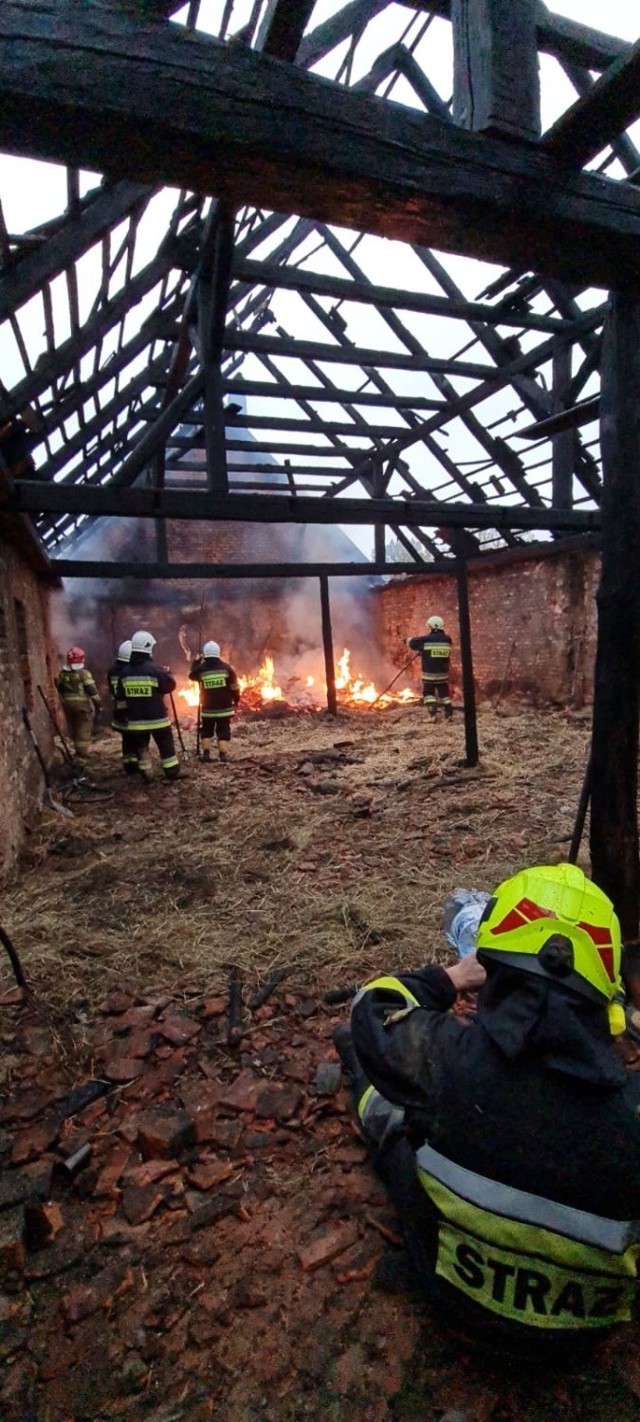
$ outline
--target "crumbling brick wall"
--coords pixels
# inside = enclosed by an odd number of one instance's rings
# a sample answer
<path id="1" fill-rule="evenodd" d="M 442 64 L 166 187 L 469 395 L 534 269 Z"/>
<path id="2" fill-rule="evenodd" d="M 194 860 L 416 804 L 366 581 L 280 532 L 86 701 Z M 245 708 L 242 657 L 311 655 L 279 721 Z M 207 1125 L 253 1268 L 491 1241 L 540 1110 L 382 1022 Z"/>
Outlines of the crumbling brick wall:
<path id="1" fill-rule="evenodd" d="M 24 705 L 47 764 L 53 757 L 53 739 L 47 713 L 37 689 L 39 684 L 47 697 L 52 697 L 50 644 L 48 629 L 48 587 L 30 568 L 17 550 L 3 541 L 0 545 L 0 722 L 2 729 L 0 740 L 0 878 L 6 879 L 16 861 L 25 838 L 38 813 L 43 791 L 43 775 L 22 718 Z"/>
<path id="2" fill-rule="evenodd" d="M 469 572 L 469 596 L 474 674 L 479 700 L 493 700 L 501 691 L 504 699 L 523 699 L 537 706 L 581 706 L 591 701 L 596 640 L 596 593 L 600 572 L 599 554 L 589 547 L 510 561 L 493 560 L 480 569 L 471 565 Z M 401 666 L 407 654 L 402 639 L 425 631 L 425 619 L 434 612 L 442 616 L 454 642 L 451 678 L 454 696 L 460 694 L 461 682 L 456 579 L 449 577 L 413 577 L 395 579 L 374 593 L 376 631 L 381 647 L 395 665 Z M 417 685 L 419 678 L 419 662 L 415 663 Z"/>

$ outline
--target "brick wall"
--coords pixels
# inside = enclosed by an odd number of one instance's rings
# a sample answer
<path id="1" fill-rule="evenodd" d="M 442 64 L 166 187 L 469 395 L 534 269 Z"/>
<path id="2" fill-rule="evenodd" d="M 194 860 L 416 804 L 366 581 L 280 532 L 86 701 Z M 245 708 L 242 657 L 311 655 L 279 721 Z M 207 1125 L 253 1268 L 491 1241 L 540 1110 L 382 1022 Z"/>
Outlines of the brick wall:
<path id="1" fill-rule="evenodd" d="M 481 570 L 469 569 L 469 595 L 474 673 L 479 700 L 495 698 L 504 682 L 503 698 L 526 700 L 535 705 L 581 706 L 591 701 L 596 638 L 596 593 L 600 572 L 599 553 L 585 548 L 508 563 L 497 562 Z M 425 619 L 434 612 L 442 616 L 454 642 L 451 679 L 455 695 L 460 695 L 461 682 L 456 581 L 450 577 L 396 579 L 373 593 L 375 628 L 380 647 L 397 667 L 408 654 L 402 639 L 425 631 Z"/>
<path id="2" fill-rule="evenodd" d="M 36 755 L 22 720 L 22 707 L 26 706 L 32 726 L 47 762 L 53 756 L 53 740 L 46 710 L 37 690 L 39 684 L 48 698 L 54 697 L 51 679 L 51 652 L 48 631 L 48 588 L 29 567 L 15 548 L 3 541 L 0 545 L 0 722 L 2 729 L 0 740 L 0 878 L 6 878 L 15 863 L 24 839 L 35 819 L 42 799 L 43 777 Z"/>

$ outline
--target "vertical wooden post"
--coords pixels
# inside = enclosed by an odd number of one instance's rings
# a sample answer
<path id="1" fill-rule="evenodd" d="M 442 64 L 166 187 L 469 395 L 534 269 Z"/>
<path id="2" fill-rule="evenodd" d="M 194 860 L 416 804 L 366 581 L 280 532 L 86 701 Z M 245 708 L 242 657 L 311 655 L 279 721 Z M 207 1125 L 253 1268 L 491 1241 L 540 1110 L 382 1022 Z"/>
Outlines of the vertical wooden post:
<path id="1" fill-rule="evenodd" d="M 322 573 L 319 580 L 320 586 L 322 625 L 322 631 L 327 691 L 327 708 L 330 715 L 337 716 L 337 704 L 335 678 L 335 672 L 328 575 Z"/>
<path id="2" fill-rule="evenodd" d="M 155 519 L 156 549 L 158 564 L 166 564 L 168 560 L 168 546 L 166 521 L 162 516 Z M 154 487 L 160 491 L 165 487 L 165 458 L 166 448 L 164 445 L 156 455 L 153 468 L 153 479 Z"/>
<path id="3" fill-rule="evenodd" d="M 552 437 L 552 503 L 554 508 L 571 508 L 573 501 L 573 476 L 576 444 L 574 428 L 555 433 Z M 567 342 L 558 345 L 554 351 L 552 364 L 553 376 L 553 394 L 554 412 L 560 412 L 565 406 L 566 391 L 571 379 L 571 348 Z"/>
<path id="4" fill-rule="evenodd" d="M 218 204 L 212 209 L 203 243 L 200 271 L 197 284 L 199 345 L 204 377 L 203 410 L 203 424 L 206 450 L 208 487 L 212 493 L 228 493 L 228 477 L 226 453 L 226 436 L 221 365 L 234 239 L 234 213 Z"/>
<path id="5" fill-rule="evenodd" d="M 470 130 L 520 139 L 538 140 L 540 134 L 540 99 L 536 23 L 537 0 L 452 0 L 451 11 L 454 48 L 454 122 Z"/>
<path id="6" fill-rule="evenodd" d="M 474 677 L 473 673 L 472 650 L 469 605 L 467 564 L 464 554 L 464 539 L 463 530 L 455 529 L 456 570 L 458 601 L 460 644 L 464 709 L 466 764 L 470 767 L 477 766 L 479 757 Z"/>
<path id="7" fill-rule="evenodd" d="M 613 901 L 621 921 L 624 939 L 637 938 L 640 907 L 640 872 L 637 810 L 640 685 L 640 574 L 638 556 L 640 545 L 640 298 L 632 291 L 613 293 L 606 322 L 601 369 L 601 439 L 603 474 L 601 579 L 597 596 L 598 632 L 595 674 L 591 768 L 591 817 L 590 842 L 593 878 Z"/>

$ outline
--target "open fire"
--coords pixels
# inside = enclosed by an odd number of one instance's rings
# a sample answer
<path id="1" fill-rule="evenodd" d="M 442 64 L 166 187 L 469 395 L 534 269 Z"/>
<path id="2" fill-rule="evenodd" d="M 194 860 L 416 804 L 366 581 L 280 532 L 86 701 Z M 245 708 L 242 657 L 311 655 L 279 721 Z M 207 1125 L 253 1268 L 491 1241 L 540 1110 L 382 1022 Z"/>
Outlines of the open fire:
<path id="1" fill-rule="evenodd" d="M 312 712 L 322 710 L 326 704 L 326 684 L 323 677 L 302 676 L 277 677 L 274 659 L 268 655 L 256 674 L 238 676 L 242 694 L 239 711 L 258 712 L 275 703 L 282 703 L 292 710 Z M 419 698 L 412 689 L 380 691 L 374 683 L 351 671 L 349 649 L 345 649 L 336 663 L 336 689 L 339 703 L 344 706 L 366 708 L 374 704 L 382 708 L 391 704 L 400 705 L 417 702 Z M 199 690 L 194 683 L 179 689 L 178 695 L 193 709 L 198 706 Z"/>

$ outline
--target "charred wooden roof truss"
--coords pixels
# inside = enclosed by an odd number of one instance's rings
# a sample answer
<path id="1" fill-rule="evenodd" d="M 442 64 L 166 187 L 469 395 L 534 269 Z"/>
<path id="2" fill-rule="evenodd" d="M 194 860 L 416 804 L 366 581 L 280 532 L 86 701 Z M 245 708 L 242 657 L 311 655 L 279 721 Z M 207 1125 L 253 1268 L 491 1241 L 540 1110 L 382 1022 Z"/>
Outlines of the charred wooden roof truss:
<path id="1" fill-rule="evenodd" d="M 554 15 L 538 0 L 351 0 L 335 12 L 320 0 L 151 0 L 5 0 L 0 15 L 0 72 L 4 97 L 0 147 L 10 154 L 58 162 L 47 218 L 29 226 L 30 203 L 7 198 L 0 212 L 0 433 L 0 468 L 12 475 L 11 430 L 25 429 L 35 468 L 15 474 L 4 506 L 31 513 L 48 553 L 67 571 L 98 519 L 111 515 L 155 518 L 158 570 L 171 567 L 166 519 L 211 518 L 374 525 L 374 568 L 389 566 L 385 529 L 391 529 L 416 569 L 443 566 L 465 530 L 468 555 L 519 544 L 546 531 L 557 538 L 598 530 L 602 483 L 598 426 L 599 368 L 608 289 L 620 289 L 640 274 L 640 156 L 627 130 L 639 116 L 640 48 Z M 563 93 L 576 95 L 540 137 L 539 53 L 550 56 Z M 493 36 L 490 62 L 476 40 L 480 24 Z M 40 183 L 43 169 L 24 164 L 24 185 Z"/>

